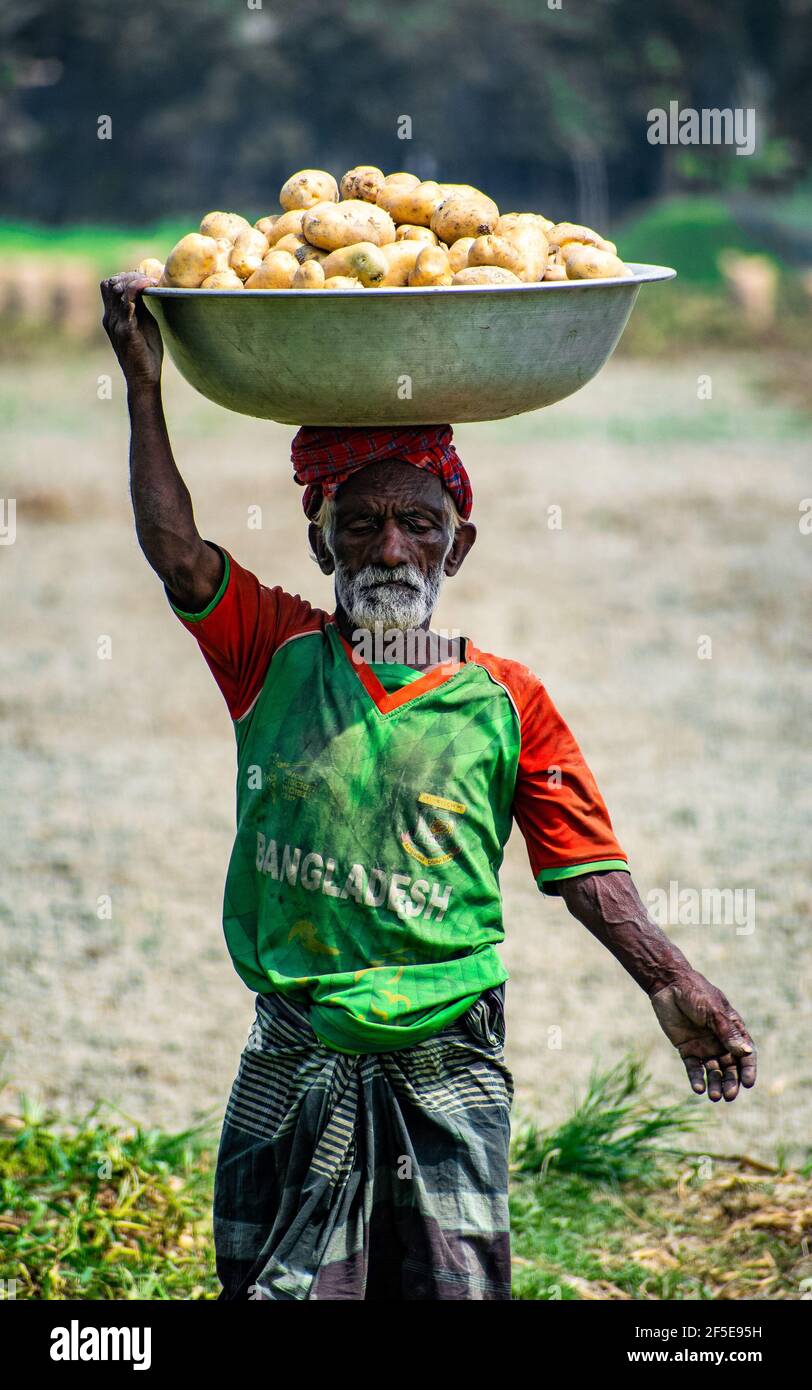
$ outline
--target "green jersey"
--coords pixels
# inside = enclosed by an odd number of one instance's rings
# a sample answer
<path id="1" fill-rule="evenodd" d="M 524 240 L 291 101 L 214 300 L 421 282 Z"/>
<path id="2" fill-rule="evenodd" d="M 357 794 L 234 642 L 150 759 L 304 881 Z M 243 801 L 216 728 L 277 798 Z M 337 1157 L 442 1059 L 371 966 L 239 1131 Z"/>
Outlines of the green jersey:
<path id="1" fill-rule="evenodd" d="M 277 992 L 309 1002 L 312 1027 L 321 1040 L 341 1052 L 364 1053 L 410 1046 L 432 1035 L 463 1013 L 483 991 L 508 979 L 497 949 L 504 935 L 498 875 L 514 819 L 521 826 L 538 886 L 550 892 L 560 878 L 605 868 L 628 868 L 600 795 L 575 741 L 538 680 L 525 666 L 479 651 L 466 637 L 460 660 L 420 673 L 396 667 L 382 673 L 357 657 L 330 614 L 277 587 L 268 588 L 224 551 L 225 571 L 220 590 L 203 613 L 176 613 L 196 638 L 228 704 L 237 742 L 237 832 L 225 884 L 224 927 L 228 948 L 241 979 L 260 994 Z"/>

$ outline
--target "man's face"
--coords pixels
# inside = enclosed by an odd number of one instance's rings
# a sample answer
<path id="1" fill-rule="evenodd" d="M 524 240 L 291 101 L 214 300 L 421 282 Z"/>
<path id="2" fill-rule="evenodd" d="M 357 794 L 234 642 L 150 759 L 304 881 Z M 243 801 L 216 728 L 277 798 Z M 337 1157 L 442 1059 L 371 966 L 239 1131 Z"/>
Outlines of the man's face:
<path id="1" fill-rule="evenodd" d="M 372 630 L 378 623 L 385 629 L 407 629 L 427 626 L 437 601 L 444 576 L 455 574 L 475 536 L 475 528 L 468 522 L 452 534 L 445 516 L 443 484 L 437 475 L 404 463 L 388 461 L 370 465 L 351 476 L 336 493 L 335 525 L 331 555 L 318 528 L 311 536 L 323 572 L 335 571 L 336 597 L 353 627 Z"/>

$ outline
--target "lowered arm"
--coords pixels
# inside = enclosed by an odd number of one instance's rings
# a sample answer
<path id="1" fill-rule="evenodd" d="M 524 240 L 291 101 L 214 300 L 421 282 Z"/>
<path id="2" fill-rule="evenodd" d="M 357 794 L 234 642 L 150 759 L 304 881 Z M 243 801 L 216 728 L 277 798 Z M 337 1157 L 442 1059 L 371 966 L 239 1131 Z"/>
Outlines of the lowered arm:
<path id="1" fill-rule="evenodd" d="M 628 872 L 612 871 L 562 879 L 559 890 L 569 910 L 613 955 L 650 998 L 659 1023 L 683 1059 L 693 1090 L 700 1095 L 707 1089 L 710 1100 L 734 1100 L 741 1085 L 749 1089 L 756 1080 L 756 1050 L 742 1020 L 723 993 L 692 967 L 684 955 L 650 918 Z"/>

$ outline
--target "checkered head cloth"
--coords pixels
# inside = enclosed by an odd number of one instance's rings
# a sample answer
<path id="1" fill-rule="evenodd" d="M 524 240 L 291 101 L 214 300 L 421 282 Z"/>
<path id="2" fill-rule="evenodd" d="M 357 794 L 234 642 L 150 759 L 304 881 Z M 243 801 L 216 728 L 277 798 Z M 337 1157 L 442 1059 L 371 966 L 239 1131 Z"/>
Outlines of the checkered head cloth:
<path id="1" fill-rule="evenodd" d="M 387 459 L 401 461 L 437 474 L 451 494 L 461 516 L 467 520 L 472 508 L 472 491 L 469 478 L 452 442 L 452 431 L 449 424 L 408 429 L 390 428 L 369 429 L 328 427 L 300 429 L 293 440 L 291 456 L 295 482 L 304 487 L 303 509 L 310 520 L 316 515 L 323 499 L 334 495 L 339 486 L 354 472 L 376 461 Z"/>

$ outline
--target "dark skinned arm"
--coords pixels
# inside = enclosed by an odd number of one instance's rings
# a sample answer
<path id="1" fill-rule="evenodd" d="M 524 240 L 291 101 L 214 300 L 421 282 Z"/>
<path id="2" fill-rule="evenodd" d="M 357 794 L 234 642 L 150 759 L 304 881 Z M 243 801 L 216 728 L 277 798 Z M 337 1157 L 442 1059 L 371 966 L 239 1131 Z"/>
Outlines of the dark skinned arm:
<path id="1" fill-rule="evenodd" d="M 138 273 L 127 273 L 102 282 L 101 290 L 105 308 L 103 323 L 125 377 L 131 428 L 130 459 L 131 494 L 138 540 L 147 561 L 164 582 L 177 606 L 191 612 L 201 612 L 216 594 L 223 576 L 224 562 L 220 552 L 201 538 L 195 523 L 191 497 L 174 460 L 163 410 L 160 379 L 164 347 L 157 324 L 145 306 L 140 293 L 153 282 Z"/>
<path id="2" fill-rule="evenodd" d="M 650 918 L 628 872 L 610 871 L 561 880 L 559 891 L 569 910 L 613 955 L 649 997 L 661 1027 L 682 1058 L 693 1090 L 700 1095 L 706 1090 L 705 1071 L 709 1100 L 734 1100 L 741 1086 L 753 1087 L 756 1077 L 756 1050 L 742 1020 L 723 993 L 692 968 L 685 956 Z"/>

